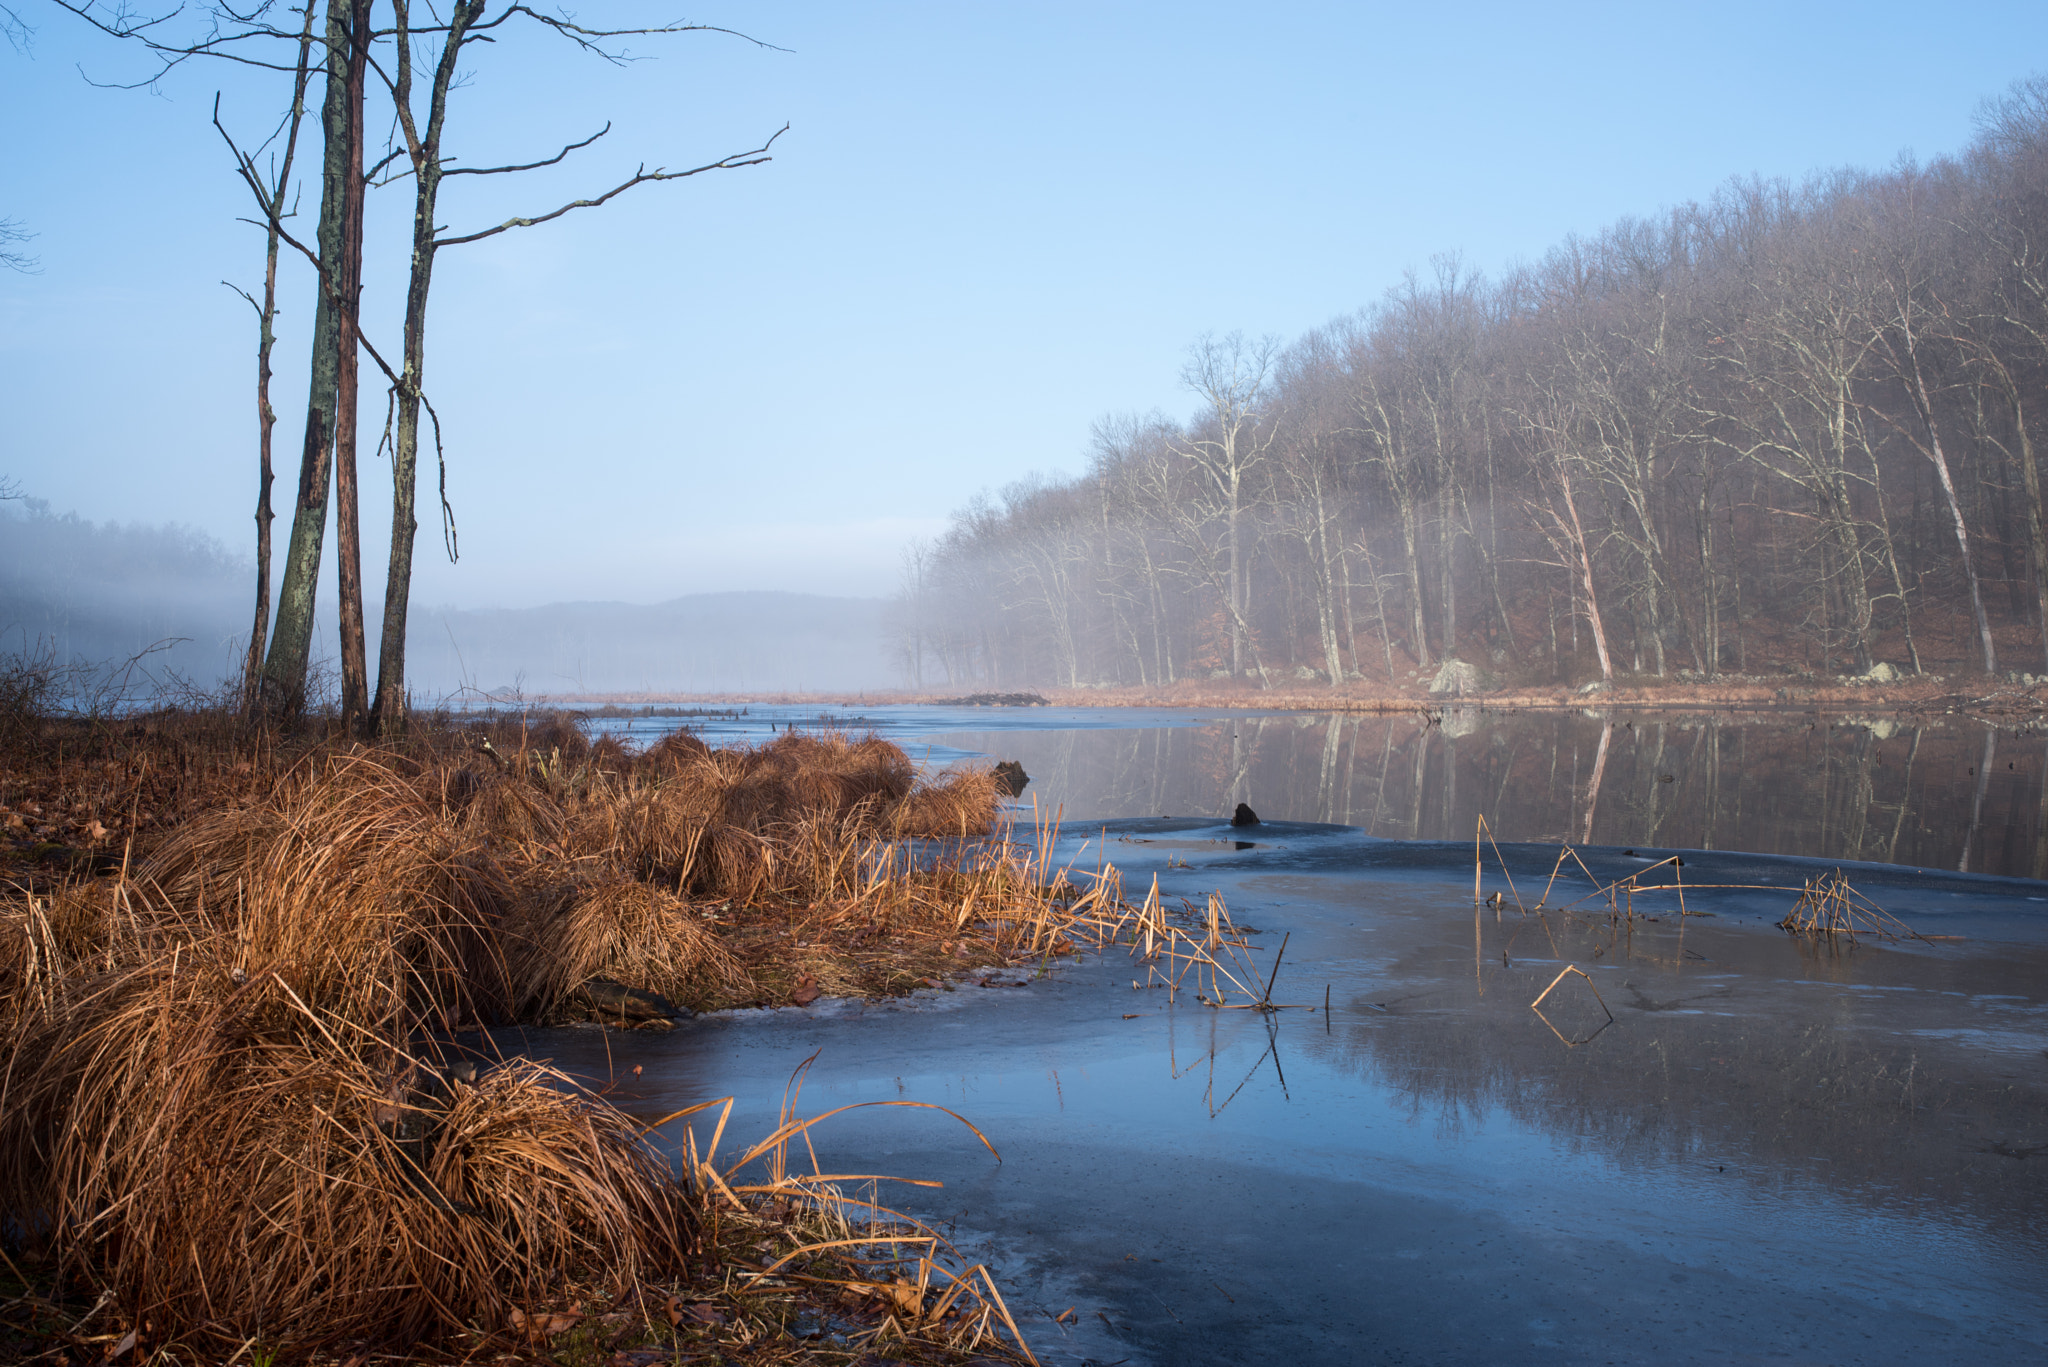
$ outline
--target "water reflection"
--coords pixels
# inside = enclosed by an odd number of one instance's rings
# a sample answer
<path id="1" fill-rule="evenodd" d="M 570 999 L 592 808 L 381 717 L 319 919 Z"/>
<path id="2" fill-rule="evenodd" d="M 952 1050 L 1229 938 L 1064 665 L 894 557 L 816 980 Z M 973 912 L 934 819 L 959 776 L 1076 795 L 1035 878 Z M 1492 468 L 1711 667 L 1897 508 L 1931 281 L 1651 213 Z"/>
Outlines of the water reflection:
<path id="1" fill-rule="evenodd" d="M 1768 1192 L 1811 1179 L 1867 1208 L 1941 1217 L 2041 1254 L 2042 1177 L 2014 1155 L 2039 1142 L 2039 1092 L 2005 1084 L 2008 1068 L 2041 1046 L 2040 950 L 2014 947 L 1996 958 L 1887 955 L 1698 924 L 1682 931 L 1668 918 L 1621 937 L 1602 919 L 1524 917 L 1510 910 L 1482 918 L 1481 981 L 1475 988 L 1466 946 L 1413 944 L 1385 972 L 1411 999 L 1375 1010 L 1355 1001 L 1338 1013 L 1330 1058 L 1407 1099 L 1410 1117 L 1448 1138 L 1502 1115 L 1555 1136 L 1566 1150 L 1647 1174 L 1685 1171 Z M 1550 1019 L 1533 1016 L 1529 1004 L 1560 976 L 1561 960 L 1590 966 L 1586 982 L 1567 970 L 1543 1004 Z"/>
<path id="2" fill-rule="evenodd" d="M 722 1094 L 741 1098 L 728 1136 L 766 1133 L 792 1070 L 817 1051 L 802 1108 L 910 1098 L 958 1109 L 1000 1145 L 1000 1164 L 934 1113 L 849 1111 L 815 1136 L 825 1170 L 891 1172 L 945 1185 L 895 1190 L 889 1201 L 947 1226 L 997 1269 L 1010 1304 L 1030 1307 L 1042 1360 L 1240 1363 L 1694 1361 L 1704 1341 L 1729 1360 L 1761 1360 L 1791 1341 L 1814 1361 L 1870 1361 L 1872 1326 L 1881 1326 L 1886 1360 L 1946 1361 L 2040 1363 L 2048 1314 L 2048 1138 L 2038 1064 L 2048 1037 L 2048 953 L 2039 924 L 2022 937 L 1989 935 L 2027 888 L 1900 874 L 1969 937 L 1937 946 L 1833 945 L 1771 930 L 1785 899 L 1725 887 L 1688 894 L 1689 919 L 1644 903 L 1619 922 L 1591 900 L 1582 915 L 1473 905 L 1468 852 L 1373 843 L 1350 830 L 1280 826 L 1247 843 L 1216 821 L 1113 827 L 1127 888 L 1151 885 L 1191 915 L 1218 889 L 1258 947 L 1249 953 L 1273 1001 L 1310 1007 L 1267 1015 L 1201 1006 L 1192 977 L 1170 993 L 1122 949 L 1061 964 L 1021 990 L 925 990 L 905 1000 L 703 1017 L 671 1035 L 555 1033 L 543 1048 L 652 1118 Z M 1522 847 L 1506 856 L 1530 904 L 1555 852 Z M 1045 1327 L 1068 1304 L 1101 1329 L 1093 1341 Z M 1604 791 L 1628 771 L 1626 727 L 1609 736 Z M 1768 862 L 1705 854 L 1686 861 L 1709 884 L 1725 866 Z M 1587 859 L 1600 881 L 1643 863 L 1608 852 Z M 1070 830 L 1060 854 L 1078 859 L 1096 833 Z M 1259 728 L 1238 728 L 1256 778 Z"/>
<path id="3" fill-rule="evenodd" d="M 948 745 L 1021 760 L 1034 780 L 1029 795 L 1077 820 L 1222 814 L 1247 801 L 1265 818 L 1340 823 L 1386 838 L 1470 840 L 1483 814 L 1499 839 L 1744 850 L 2048 878 L 2048 738 L 2031 727 L 2001 730 L 1960 716 L 1922 721 L 1714 716 L 1453 712 L 1436 722 L 1420 715 L 1290 714 L 1235 716 L 1175 729 L 945 733 Z"/>

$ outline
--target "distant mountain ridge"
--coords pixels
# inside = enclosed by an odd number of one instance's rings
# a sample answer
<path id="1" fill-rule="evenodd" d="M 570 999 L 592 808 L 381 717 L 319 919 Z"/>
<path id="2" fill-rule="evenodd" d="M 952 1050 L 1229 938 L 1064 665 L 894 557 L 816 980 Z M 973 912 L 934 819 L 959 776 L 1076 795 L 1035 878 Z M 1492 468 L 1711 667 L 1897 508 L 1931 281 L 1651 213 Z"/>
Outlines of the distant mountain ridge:
<path id="1" fill-rule="evenodd" d="M 897 680 L 884 639 L 884 600 L 767 590 L 690 594 L 647 606 L 620 602 L 563 602 L 528 608 L 415 608 L 409 623 L 409 683 L 416 699 L 427 702 L 465 687 L 491 690 L 518 687 L 530 693 L 602 692 L 836 692 L 892 686 Z M 146 657 L 145 673 L 160 680 L 175 672 L 204 687 L 239 673 L 253 606 L 253 564 L 203 532 L 179 526 L 97 524 L 27 500 L 0 504 L 0 651 L 48 650 L 64 662 L 117 663 L 166 640 L 175 643 Z M 323 587 L 314 652 L 330 674 L 335 647 L 331 579 Z M 382 604 L 367 604 L 370 659 L 374 669 Z"/>
<path id="2" fill-rule="evenodd" d="M 898 681 L 884 646 L 884 600 L 763 590 L 691 594 L 648 606 L 618 602 L 567 602 L 520 609 L 431 609 L 414 611 L 408 635 L 409 674 L 416 693 L 445 693 L 464 686 L 492 691 L 515 685 L 530 693 L 825 691 L 886 687 Z"/>

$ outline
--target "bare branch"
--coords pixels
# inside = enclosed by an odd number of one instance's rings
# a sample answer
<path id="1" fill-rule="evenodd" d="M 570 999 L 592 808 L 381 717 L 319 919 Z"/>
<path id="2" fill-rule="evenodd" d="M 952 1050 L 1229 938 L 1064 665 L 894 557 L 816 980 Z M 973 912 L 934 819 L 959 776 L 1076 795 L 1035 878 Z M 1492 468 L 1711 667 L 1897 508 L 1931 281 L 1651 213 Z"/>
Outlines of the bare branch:
<path id="1" fill-rule="evenodd" d="M 437 239 L 436 248 L 478 241 L 515 228 L 534 226 L 547 222 L 580 208 L 597 207 L 640 184 L 686 178 L 710 171 L 758 165 L 773 160 L 767 153 L 774 143 L 790 126 L 786 124 L 757 149 L 723 158 L 718 161 L 684 171 L 668 172 L 659 168 L 653 172 L 641 170 L 626 181 L 597 197 L 573 201 L 545 214 L 529 218 L 514 218 L 494 227 L 458 237 Z"/>
<path id="2" fill-rule="evenodd" d="M 514 4 L 489 27 L 502 23 L 514 15 L 521 14 L 555 31 L 581 48 L 615 64 L 621 65 L 638 59 L 625 50 L 613 51 L 603 46 L 604 40 L 638 36 L 650 36 L 688 32 L 712 32 L 734 36 L 764 49 L 786 52 L 790 51 L 738 31 L 711 25 L 680 23 L 665 26 L 608 30 L 585 28 L 565 17 L 543 14 L 523 4 Z"/>
<path id="3" fill-rule="evenodd" d="M 12 269 L 24 274 L 36 274 L 40 272 L 40 264 L 36 258 L 24 251 L 17 250 L 12 244 L 22 243 L 33 239 L 37 235 L 26 230 L 19 219 L 7 218 L 0 220 L 0 268 Z"/>
<path id="4" fill-rule="evenodd" d="M 296 65 L 252 56 L 231 50 L 229 45 L 272 39 L 296 41 L 298 34 L 259 22 L 266 4 L 246 17 L 227 9 L 218 12 L 246 27 L 234 32 L 221 32 L 217 16 L 213 32 L 199 42 L 188 44 L 167 43 L 151 32 L 184 14 L 183 4 L 162 15 L 138 17 L 125 3 L 105 7 L 96 0 L 51 0 L 55 4 L 109 36 L 139 42 L 162 63 L 153 74 L 137 82 L 106 82 L 94 80 L 80 69 L 81 79 L 98 88 L 123 89 L 153 89 L 169 72 L 193 57 L 207 56 L 258 69 L 288 73 L 296 71 Z"/>
<path id="5" fill-rule="evenodd" d="M 246 300 L 257 313 L 259 320 L 264 316 L 263 307 L 249 291 L 230 282 L 224 280 L 219 282 Z"/>
<path id="6" fill-rule="evenodd" d="M 26 53 L 30 50 L 35 30 L 11 7 L 0 3 L 0 33 L 15 50 Z"/>
<path id="7" fill-rule="evenodd" d="M 604 128 L 584 140 L 567 145 L 553 157 L 531 163 L 483 168 L 445 167 L 443 174 L 448 175 L 475 174 L 483 175 L 515 172 L 541 168 L 559 163 L 571 152 L 589 146 L 608 133 L 612 125 L 608 120 Z"/>
<path id="8" fill-rule="evenodd" d="M 255 197 L 265 216 L 262 220 L 244 218 L 236 220 L 276 232 L 280 240 L 304 256 L 317 272 L 323 288 L 331 298 L 339 298 L 339 292 L 326 265 L 316 250 L 310 248 L 284 229 L 281 215 L 273 210 L 265 194 L 261 180 L 250 158 L 243 152 L 220 122 L 216 111 L 214 125 L 236 158 L 238 173 Z M 360 328 L 353 330 L 357 340 L 393 386 L 402 383 L 398 375 L 384 359 Z"/>

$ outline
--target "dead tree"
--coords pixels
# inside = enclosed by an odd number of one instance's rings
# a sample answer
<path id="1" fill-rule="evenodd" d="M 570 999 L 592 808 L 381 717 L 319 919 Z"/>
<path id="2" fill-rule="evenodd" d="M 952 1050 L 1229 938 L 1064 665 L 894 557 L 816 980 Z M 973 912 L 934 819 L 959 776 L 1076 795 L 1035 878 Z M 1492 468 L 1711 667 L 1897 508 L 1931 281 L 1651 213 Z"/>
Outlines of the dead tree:
<path id="1" fill-rule="evenodd" d="M 1275 437 L 1273 426 L 1261 422 L 1258 407 L 1278 351 L 1277 339 L 1263 338 L 1251 343 L 1235 332 L 1224 339 L 1204 338 L 1193 347 L 1181 374 L 1182 383 L 1204 402 L 1202 422 L 1176 451 L 1196 469 L 1218 501 L 1225 532 L 1225 572 L 1222 577 L 1230 642 L 1230 677 L 1243 677 L 1248 636 L 1243 516 L 1250 475 L 1263 463 Z M 1267 683 L 1263 665 L 1259 666 L 1262 684 Z"/>
<path id="2" fill-rule="evenodd" d="M 223 7 L 210 11 L 211 29 L 201 41 L 179 45 L 161 36 L 177 11 L 153 18 L 91 0 L 54 1 L 108 35 L 140 43 L 161 65 L 137 86 L 153 85 L 175 67 L 200 56 L 296 75 L 291 130 L 295 140 L 315 43 L 325 51 L 320 221 L 311 246 L 284 229 L 290 158 L 274 177 L 265 177 L 215 119 L 258 206 L 270 246 L 260 323 L 259 404 L 263 472 L 259 480 L 259 559 L 263 565 L 250 658 L 263 657 L 256 704 L 273 719 L 292 719 L 302 712 L 313 631 L 314 598 L 332 487 L 338 540 L 343 721 L 351 731 L 401 726 L 404 703 L 404 644 L 414 539 L 419 412 L 434 416 L 423 389 L 426 306 L 436 252 L 601 205 L 639 185 L 763 163 L 781 130 L 758 148 L 681 171 L 642 167 L 606 192 L 463 235 L 437 236 L 434 224 L 439 189 L 446 175 L 508 173 L 553 165 L 608 131 L 569 145 L 551 157 L 522 165 L 471 168 L 446 165 L 440 146 L 457 59 L 467 45 L 520 18 L 607 60 L 624 61 L 609 45 L 624 37 L 699 31 L 733 33 L 710 25 L 676 24 L 655 28 L 595 29 L 512 2 L 487 18 L 488 0 L 458 0 L 446 23 L 415 27 L 407 0 L 392 0 L 394 28 L 378 31 L 373 22 L 374 0 L 329 0 L 316 37 L 315 0 L 306 0 L 305 24 L 297 34 L 270 25 L 271 0 L 244 14 Z M 270 433 L 274 420 L 267 403 L 276 248 L 281 241 L 307 258 L 317 275 L 307 412 L 292 530 L 267 649 L 261 637 L 268 608 Z M 392 547 L 375 710 L 368 697 L 356 462 L 359 359 L 368 353 L 390 384 L 395 474 Z M 416 183 L 413 251 L 405 317 L 404 374 L 394 371 L 363 336 L 360 319 L 364 194 L 375 174 L 402 158 Z M 374 71 L 390 93 L 403 144 L 366 172 L 366 84 Z M 438 33 L 444 41 L 422 120 L 413 109 L 413 39 Z M 266 42 L 296 40 L 300 55 L 295 67 L 264 56 Z M 452 558 L 456 549 L 442 463 L 443 532 Z M 386 74 L 372 49 L 389 40 L 397 50 L 394 72 Z"/>
<path id="3" fill-rule="evenodd" d="M 277 228 L 267 226 L 263 290 L 260 302 L 245 289 L 229 286 L 251 304 L 258 318 L 256 404 L 259 438 L 259 485 L 255 518 L 257 529 L 256 598 L 253 624 L 243 670 L 243 710 L 250 716 L 259 701 L 260 682 L 270 617 L 270 577 L 272 546 L 273 433 L 277 418 L 269 397 L 277 310 L 277 270 L 281 242 Z M 286 208 L 298 140 L 305 112 L 305 93 L 309 80 L 316 5 L 306 4 L 291 105 L 278 135 L 283 141 L 267 183 L 266 219 L 281 221 Z M 214 114 L 218 123 L 218 100 Z"/>
<path id="4" fill-rule="evenodd" d="M 537 216 L 513 218 L 493 227 L 458 235 L 440 235 L 435 224 L 440 189 L 447 176 L 508 174 L 552 166 L 607 134 L 610 125 L 540 161 L 480 168 L 449 165 L 441 152 L 448 102 L 462 51 L 517 16 L 532 19 L 590 52 L 618 60 L 604 45 L 621 37 L 696 31 L 731 32 L 702 25 L 672 25 L 654 29 L 593 30 L 513 4 L 487 19 L 487 0 L 458 0 L 443 28 L 443 47 L 429 86 L 424 120 L 413 109 L 412 25 L 408 0 L 394 0 L 396 65 L 390 93 L 404 145 L 391 156 L 405 159 L 415 183 L 412 248 L 405 314 L 402 369 L 394 388 L 396 431 L 391 437 L 394 477 L 392 524 L 376 696 L 370 722 L 379 733 L 390 734 L 403 726 L 406 703 L 405 670 L 410 581 L 415 549 L 420 412 L 435 418 L 423 394 L 427 305 L 438 251 L 551 221 L 578 209 L 597 207 L 640 185 L 687 178 L 707 172 L 763 164 L 786 126 L 755 149 L 681 171 L 642 167 L 621 183 L 594 197 L 574 200 Z M 459 552 L 446 494 L 446 469 L 435 419 L 444 543 L 452 561 Z"/>

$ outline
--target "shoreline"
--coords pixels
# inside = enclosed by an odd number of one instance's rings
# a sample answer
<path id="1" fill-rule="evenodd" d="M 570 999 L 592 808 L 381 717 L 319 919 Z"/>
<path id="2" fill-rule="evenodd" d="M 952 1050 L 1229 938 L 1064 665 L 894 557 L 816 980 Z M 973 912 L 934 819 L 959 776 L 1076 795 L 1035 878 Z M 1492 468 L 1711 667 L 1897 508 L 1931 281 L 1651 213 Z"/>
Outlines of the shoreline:
<path id="1" fill-rule="evenodd" d="M 542 709 L 769 706 L 869 707 L 892 706 L 1139 708 L 1290 712 L 1439 713 L 1447 709 L 1502 711 L 1728 712 L 1741 714 L 1850 713 L 1894 717 L 1965 714 L 2004 719 L 2048 713 L 2048 677 L 2020 675 L 2021 682 L 1983 674 L 1909 676 L 1883 685 L 1809 676 L 1746 677 L 1715 682 L 1624 680 L 1591 693 L 1565 686 L 1519 687 L 1470 692 L 1431 692 L 1419 685 L 1391 688 L 1353 684 L 1337 689 L 1267 689 L 1219 681 L 1187 682 L 1156 688 L 1135 686 L 1054 688 L 1004 696 L 1034 701 L 982 701 L 990 696 L 926 689 L 721 693 L 638 692 L 549 694 L 504 700 L 499 706 Z"/>

